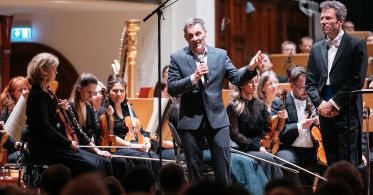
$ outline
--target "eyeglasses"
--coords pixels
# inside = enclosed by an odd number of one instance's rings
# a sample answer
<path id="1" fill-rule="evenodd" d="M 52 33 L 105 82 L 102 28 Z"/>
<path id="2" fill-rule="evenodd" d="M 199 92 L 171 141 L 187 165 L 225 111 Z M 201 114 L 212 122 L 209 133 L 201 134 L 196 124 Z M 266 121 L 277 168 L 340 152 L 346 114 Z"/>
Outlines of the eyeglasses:
<path id="1" fill-rule="evenodd" d="M 305 86 L 298 86 L 293 83 L 291 83 L 292 85 L 299 89 L 305 89 L 307 87 Z"/>

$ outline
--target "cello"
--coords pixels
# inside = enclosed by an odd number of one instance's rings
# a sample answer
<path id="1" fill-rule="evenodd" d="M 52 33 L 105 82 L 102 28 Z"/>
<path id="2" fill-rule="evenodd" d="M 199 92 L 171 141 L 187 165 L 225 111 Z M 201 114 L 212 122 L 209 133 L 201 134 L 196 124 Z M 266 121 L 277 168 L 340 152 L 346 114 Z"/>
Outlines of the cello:
<path id="1" fill-rule="evenodd" d="M 262 146 L 268 150 L 271 154 L 275 154 L 278 150 L 280 145 L 280 141 L 279 137 L 281 132 L 284 127 L 286 120 L 279 117 L 279 115 L 276 115 L 275 117 L 271 119 L 270 124 L 271 122 L 271 130 L 268 132 L 266 134 L 262 140 L 261 142 Z M 282 99 L 283 103 L 280 110 L 281 111 L 285 110 L 286 101 L 287 95 L 287 90 L 285 89 L 283 89 L 281 96 L 281 101 Z"/>
<path id="2" fill-rule="evenodd" d="M 115 146 L 116 141 L 115 140 L 116 138 L 113 131 L 114 120 L 114 116 L 113 115 L 109 115 L 106 111 L 100 118 L 101 133 L 100 140 L 100 145 L 103 146 Z M 104 98 L 104 102 L 106 110 L 109 108 L 108 95 L 105 88 L 103 88 L 102 87 L 101 92 Z M 116 150 L 116 148 L 112 148 L 111 147 L 110 152 L 115 152 Z"/>
<path id="3" fill-rule="evenodd" d="M 321 131 L 320 130 L 319 125 L 313 125 L 310 131 L 311 133 L 312 138 L 316 143 L 317 141 L 317 159 L 319 164 L 322 165 L 326 166 L 328 165 L 325 152 L 322 141 Z M 306 110 L 310 117 L 308 118 L 313 118 L 316 114 L 316 110 L 313 106 L 312 103 L 308 102 L 306 106 Z"/>
<path id="4" fill-rule="evenodd" d="M 137 141 L 138 144 L 145 144 L 145 138 L 141 133 L 140 131 L 141 125 L 140 121 L 136 118 L 135 118 L 133 113 L 132 108 L 129 102 L 127 102 L 127 105 L 129 110 L 130 116 L 125 117 L 124 122 L 128 129 L 128 131 L 126 135 L 125 136 L 125 141 L 131 142 L 132 141 Z"/>

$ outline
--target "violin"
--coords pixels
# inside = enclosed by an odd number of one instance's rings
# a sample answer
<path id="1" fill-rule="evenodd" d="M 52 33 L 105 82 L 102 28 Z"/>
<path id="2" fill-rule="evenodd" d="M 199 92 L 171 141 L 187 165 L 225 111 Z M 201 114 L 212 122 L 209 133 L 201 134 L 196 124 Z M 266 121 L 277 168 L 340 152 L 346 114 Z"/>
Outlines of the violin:
<path id="1" fill-rule="evenodd" d="M 8 135 L 6 131 L 4 129 L 3 123 L 0 123 L 0 166 L 2 166 L 6 164 L 7 162 L 7 151 L 4 147 L 3 149 L 3 144 L 7 141 L 8 137 Z"/>
<path id="2" fill-rule="evenodd" d="M 140 121 L 136 118 L 134 116 L 130 103 L 127 103 L 130 115 L 130 116 L 125 117 L 124 122 L 128 129 L 128 131 L 125 137 L 125 141 L 131 142 L 132 141 L 137 141 L 138 144 L 145 144 L 145 138 L 141 133 L 140 131 L 141 125 Z"/>
<path id="3" fill-rule="evenodd" d="M 113 131 L 114 120 L 114 116 L 112 115 L 108 115 L 107 112 L 105 114 L 101 115 L 100 119 L 101 133 L 100 138 L 100 142 L 99 144 L 103 146 L 116 146 L 115 139 L 116 138 Z M 104 98 L 104 102 L 106 110 L 107 110 L 109 106 L 108 95 L 106 92 L 105 88 L 103 88 L 102 87 L 101 92 Z M 112 148 L 111 147 L 110 152 L 115 152 L 116 148 Z"/>
<path id="4" fill-rule="evenodd" d="M 286 120 L 279 117 L 279 115 L 277 115 L 270 121 L 271 125 L 271 130 L 268 132 L 266 134 L 262 140 L 261 143 L 263 147 L 267 149 L 270 153 L 275 154 L 278 150 L 280 145 L 280 141 L 279 137 L 281 132 L 285 125 Z M 282 99 L 283 103 L 280 110 L 281 111 L 285 110 L 286 101 L 287 95 L 287 90 L 285 89 L 283 89 L 281 96 L 281 101 Z"/>
<path id="5" fill-rule="evenodd" d="M 317 159 L 319 164 L 326 166 L 328 165 L 327 162 L 325 151 L 323 146 L 321 133 L 320 129 L 318 125 L 313 125 L 313 126 L 310 131 L 311 131 L 311 135 L 313 140 L 316 142 L 317 142 L 318 147 L 317 148 Z M 313 118 L 316 114 L 315 110 L 316 110 L 312 104 L 313 103 L 308 102 L 306 106 L 306 109 L 310 117 L 308 118 Z"/>
<path id="6" fill-rule="evenodd" d="M 73 128 L 73 124 L 66 112 L 66 111 L 58 106 L 58 99 L 54 92 L 48 89 L 49 90 L 47 90 L 52 99 L 54 104 L 55 104 L 56 110 L 57 115 L 58 115 L 65 127 L 65 130 L 67 138 L 71 141 L 75 141 L 78 145 L 79 142 L 76 134 L 74 129 Z"/>

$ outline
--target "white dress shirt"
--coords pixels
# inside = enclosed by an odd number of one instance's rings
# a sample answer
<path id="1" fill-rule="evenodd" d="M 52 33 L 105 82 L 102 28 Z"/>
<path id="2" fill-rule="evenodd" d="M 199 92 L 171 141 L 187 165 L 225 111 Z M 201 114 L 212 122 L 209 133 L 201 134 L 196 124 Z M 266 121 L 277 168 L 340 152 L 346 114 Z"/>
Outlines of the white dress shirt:
<path id="1" fill-rule="evenodd" d="M 334 46 L 336 45 L 331 45 L 328 49 L 328 75 L 326 83 L 326 85 L 330 85 L 330 79 L 329 77 L 330 71 L 332 67 L 333 62 L 335 58 L 337 51 L 339 47 Z M 338 45 L 340 45 L 341 40 L 344 33 L 343 29 L 342 31 L 341 29 L 339 33 L 332 41 L 337 41 Z M 333 104 L 333 106 L 337 108 L 337 110 L 340 110 L 340 106 L 332 99 L 328 100 Z M 330 40 L 329 36 L 327 39 L 328 40 Z"/>
<path id="2" fill-rule="evenodd" d="M 199 62 L 198 55 L 200 55 L 193 52 L 193 54 L 197 67 L 202 63 Z M 205 45 L 205 49 L 203 54 L 204 56 L 204 64 L 207 64 L 207 48 Z M 198 82 L 197 81 L 195 78 L 195 74 L 192 74 L 190 78 L 191 78 L 192 85 L 194 85 Z M 203 77 L 202 75 L 201 80 L 203 84 L 205 83 L 204 80 L 204 75 Z"/>
<path id="3" fill-rule="evenodd" d="M 293 143 L 292 146 L 296 147 L 311 148 L 314 146 L 310 132 L 310 130 L 309 128 L 305 129 L 302 128 L 301 121 L 304 119 L 306 119 L 306 115 L 307 116 L 305 111 L 306 109 L 306 100 L 299 100 L 294 97 L 293 92 L 291 92 L 291 94 L 294 100 L 295 105 L 297 112 L 298 124 L 297 122 L 298 131 L 299 135 Z"/>

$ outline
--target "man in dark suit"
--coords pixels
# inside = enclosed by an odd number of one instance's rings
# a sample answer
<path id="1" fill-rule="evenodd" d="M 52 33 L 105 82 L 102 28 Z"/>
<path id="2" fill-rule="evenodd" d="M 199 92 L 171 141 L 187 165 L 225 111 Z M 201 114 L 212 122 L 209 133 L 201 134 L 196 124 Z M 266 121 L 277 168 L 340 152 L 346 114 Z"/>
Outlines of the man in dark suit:
<path id="1" fill-rule="evenodd" d="M 356 147 L 361 140 L 362 104 L 362 97 L 358 95 L 357 97 L 353 98 L 350 105 L 346 105 L 347 98 L 350 92 L 354 90 L 360 90 L 363 86 L 367 68 L 367 51 L 365 41 L 350 36 L 342 30 L 342 25 L 346 17 L 347 11 L 345 6 L 341 3 L 337 1 L 327 1 L 320 4 L 322 11 L 320 20 L 322 29 L 327 36 L 327 40 L 322 40 L 313 45 L 308 61 L 306 82 L 308 95 L 317 109 L 320 116 L 321 133 L 328 163 L 330 165 L 339 160 L 346 160 L 351 162 L 356 165 L 360 163 L 361 157 L 360 148 Z M 350 143 L 351 151 L 348 151 L 348 144 L 347 119 L 350 118 L 351 130 L 351 141 Z M 347 116 L 346 110 L 349 106 L 351 116 Z M 352 159 L 347 159 L 350 152 Z"/>
<path id="2" fill-rule="evenodd" d="M 305 87 L 306 73 L 302 67 L 297 67 L 292 70 L 289 78 L 292 91 L 287 94 L 286 101 L 284 107 L 288 113 L 288 117 L 285 122 L 285 125 L 280 134 L 281 145 L 279 150 L 276 155 L 292 163 L 302 166 L 307 166 L 316 162 L 316 154 L 315 145 L 312 139 L 310 129 L 311 125 L 319 123 L 318 118 L 315 114 L 311 116 L 314 109 L 311 101 L 308 97 Z M 272 104 L 272 108 L 275 112 L 281 110 L 283 103 L 280 99 L 276 99 Z"/>
<path id="3" fill-rule="evenodd" d="M 238 71 L 232 63 L 225 50 L 214 48 L 206 45 L 205 40 L 207 30 L 202 19 L 196 18 L 189 18 L 184 27 L 184 37 L 189 46 L 171 54 L 168 82 L 168 91 L 171 96 L 176 96 L 181 95 L 180 104 L 179 121 L 177 127 L 180 132 L 186 158 L 189 178 L 193 181 L 198 181 L 202 179 L 202 149 L 206 139 L 210 147 L 216 182 L 225 185 L 229 185 L 231 181 L 230 155 L 229 123 L 222 97 L 222 90 L 225 78 L 236 85 L 242 84 L 256 75 L 256 66 L 262 65 L 263 56 L 260 51 L 255 55 L 248 66 L 243 68 Z"/>

